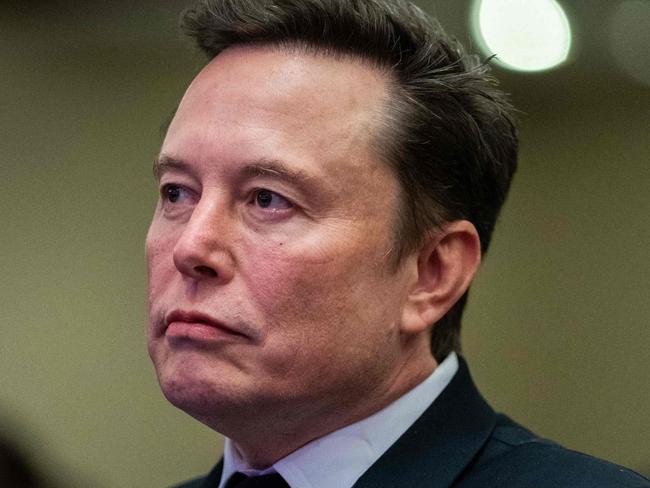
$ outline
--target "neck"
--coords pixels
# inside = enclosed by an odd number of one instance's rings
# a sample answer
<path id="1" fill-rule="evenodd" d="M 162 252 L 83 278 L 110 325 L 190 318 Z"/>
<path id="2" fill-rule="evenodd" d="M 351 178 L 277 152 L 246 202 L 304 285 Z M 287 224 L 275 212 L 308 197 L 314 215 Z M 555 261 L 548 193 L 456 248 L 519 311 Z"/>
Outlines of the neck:
<path id="1" fill-rule="evenodd" d="M 429 353 L 426 360 L 415 360 L 414 356 L 407 361 L 385 381 L 375 387 L 371 394 L 358 395 L 350 395 L 351 400 L 345 405 L 338 404 L 312 405 L 291 405 L 288 410 L 277 406 L 265 410 L 264 414 L 258 415 L 260 409 L 250 409 L 255 412 L 254 419 L 240 414 L 229 422 L 221 422 L 213 428 L 229 437 L 238 453 L 247 465 L 255 469 L 264 469 L 312 441 L 344 427 L 359 421 L 383 409 L 426 379 L 438 367 L 436 362 Z M 228 429 L 224 428 L 227 423 Z"/>

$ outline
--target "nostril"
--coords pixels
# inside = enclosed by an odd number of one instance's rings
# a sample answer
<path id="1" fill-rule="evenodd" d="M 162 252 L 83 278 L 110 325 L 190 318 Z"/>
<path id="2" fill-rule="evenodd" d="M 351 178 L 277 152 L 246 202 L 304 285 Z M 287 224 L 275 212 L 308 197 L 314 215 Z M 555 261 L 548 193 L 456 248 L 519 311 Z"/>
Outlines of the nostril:
<path id="1" fill-rule="evenodd" d="M 207 266 L 197 266 L 194 268 L 196 272 L 204 276 L 209 277 L 216 277 L 218 276 L 217 272 L 213 269 Z"/>

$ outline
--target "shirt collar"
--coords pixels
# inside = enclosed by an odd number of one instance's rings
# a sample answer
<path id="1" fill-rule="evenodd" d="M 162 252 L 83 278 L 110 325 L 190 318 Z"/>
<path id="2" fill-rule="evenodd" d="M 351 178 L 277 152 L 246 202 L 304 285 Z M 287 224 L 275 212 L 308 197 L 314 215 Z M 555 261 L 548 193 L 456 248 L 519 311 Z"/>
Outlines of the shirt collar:
<path id="1" fill-rule="evenodd" d="M 356 481 L 424 412 L 445 388 L 458 370 L 458 358 L 452 351 L 427 379 L 383 409 L 368 417 L 324 436 L 309 443 L 280 460 L 265 470 L 256 470 L 247 466 L 230 439 L 225 438 L 223 471 L 219 488 L 223 488 L 230 476 L 238 471 L 251 476 L 278 472 L 292 488 L 350 488 Z"/>

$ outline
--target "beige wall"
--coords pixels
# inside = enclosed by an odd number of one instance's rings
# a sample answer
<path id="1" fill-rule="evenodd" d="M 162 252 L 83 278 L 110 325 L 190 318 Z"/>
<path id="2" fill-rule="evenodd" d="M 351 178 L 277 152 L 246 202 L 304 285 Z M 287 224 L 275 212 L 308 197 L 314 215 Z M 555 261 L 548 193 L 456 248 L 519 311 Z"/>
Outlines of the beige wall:
<path id="1" fill-rule="evenodd" d="M 145 272 L 142 245 L 156 192 L 149 170 L 159 144 L 158 124 L 175 103 L 201 61 L 177 41 L 175 18 L 179 8 L 162 3 L 145 8 L 131 1 L 110 12 L 88 4 L 67 14 L 63 3 L 38 16 L 29 11 L 0 12 L 0 182 L 0 270 L 0 429 L 10 429 L 61 486 L 162 486 L 208 469 L 221 449 L 216 435 L 166 403 L 160 394 L 146 353 L 144 333 Z M 475 285 L 465 323 L 465 350 L 478 383 L 491 403 L 538 431 L 571 447 L 650 471 L 650 412 L 649 301 L 650 187 L 648 121 L 649 89 L 616 81 L 591 97 L 577 96 L 563 84 L 558 90 L 535 91 L 535 85 L 553 82 L 553 74 L 536 79 L 504 75 L 506 85 L 524 110 L 521 167 L 495 237 L 493 248 Z M 573 88 L 579 94 L 594 80 L 577 78 Z"/>

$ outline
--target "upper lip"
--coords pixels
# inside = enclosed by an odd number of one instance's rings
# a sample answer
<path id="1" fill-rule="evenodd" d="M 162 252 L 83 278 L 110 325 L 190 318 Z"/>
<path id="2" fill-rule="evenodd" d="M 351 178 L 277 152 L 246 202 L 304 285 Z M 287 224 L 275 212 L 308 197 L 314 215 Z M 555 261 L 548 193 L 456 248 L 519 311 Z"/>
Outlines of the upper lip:
<path id="1" fill-rule="evenodd" d="M 206 324 L 213 327 L 221 329 L 233 334 L 248 337 L 248 334 L 243 331 L 241 327 L 227 325 L 211 316 L 208 314 L 197 311 L 181 310 L 172 310 L 165 318 L 165 327 L 167 327 L 174 322 L 182 322 L 191 323 L 193 322 Z"/>

